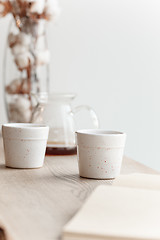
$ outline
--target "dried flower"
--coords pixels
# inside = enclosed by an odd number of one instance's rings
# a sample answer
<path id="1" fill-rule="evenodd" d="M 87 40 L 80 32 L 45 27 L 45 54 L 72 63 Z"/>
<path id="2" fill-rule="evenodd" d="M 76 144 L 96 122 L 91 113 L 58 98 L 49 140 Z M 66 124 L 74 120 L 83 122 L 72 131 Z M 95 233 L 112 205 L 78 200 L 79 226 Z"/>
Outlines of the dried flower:
<path id="1" fill-rule="evenodd" d="M 18 43 L 19 44 L 15 44 L 12 48 L 12 54 L 15 56 L 21 54 L 22 54 L 28 51 L 28 47 L 24 45 L 22 45 Z"/>
<path id="2" fill-rule="evenodd" d="M 30 107 L 31 109 L 31 105 L 30 102 L 25 95 L 17 95 L 17 96 L 12 103 L 9 104 L 9 108 L 10 116 L 12 122 L 21 122 L 25 123 L 30 122 L 31 116 L 32 113 Z"/>
<path id="3" fill-rule="evenodd" d="M 36 31 L 37 36 L 43 35 L 45 30 L 46 21 L 44 19 L 40 19 L 37 24 L 37 30 L 36 28 L 37 32 Z"/>
<path id="4" fill-rule="evenodd" d="M 31 36 L 30 35 L 23 32 L 21 32 L 17 35 L 17 39 L 18 43 L 23 44 L 21 45 L 26 45 L 27 46 L 31 44 Z"/>
<path id="5" fill-rule="evenodd" d="M 40 51 L 36 51 L 36 65 L 41 65 L 48 64 L 50 60 L 50 54 L 48 50 L 46 49 L 47 50 Z"/>
<path id="6" fill-rule="evenodd" d="M 3 17 L 7 15 L 7 14 L 12 12 L 12 6 L 10 2 L 11 1 L 6 1 L 8 0 L 4 1 L 0 1 L 0 17 Z"/>
<path id="7" fill-rule="evenodd" d="M 36 50 L 39 51 L 37 50 L 42 51 L 40 50 L 45 50 L 46 46 L 45 41 L 45 36 L 43 35 L 39 36 L 38 36 L 36 40 L 35 47 Z"/>
<path id="8" fill-rule="evenodd" d="M 6 85 L 6 89 L 7 93 L 12 94 L 29 94 L 28 81 L 28 79 L 23 79 L 19 78 L 14 80 L 7 86 Z"/>
<path id="9" fill-rule="evenodd" d="M 45 9 L 44 8 L 45 16 L 46 14 L 48 20 L 52 19 L 55 20 L 57 19 L 60 13 L 60 9 L 58 3 L 58 1 L 56 0 L 46 0 Z"/>
<path id="10" fill-rule="evenodd" d="M 22 69 L 26 69 L 28 68 L 32 65 L 34 64 L 34 58 L 32 54 L 28 51 L 28 52 L 23 53 L 16 56 L 15 57 L 15 61 L 20 71 L 24 70 Z"/>
<path id="11" fill-rule="evenodd" d="M 31 2 L 30 12 L 33 13 L 42 14 L 44 10 L 45 4 L 45 0 L 36 0 Z"/>
<path id="12" fill-rule="evenodd" d="M 8 43 L 11 48 L 13 47 L 17 40 L 17 35 L 16 35 L 12 33 L 10 33 L 8 37 Z"/>

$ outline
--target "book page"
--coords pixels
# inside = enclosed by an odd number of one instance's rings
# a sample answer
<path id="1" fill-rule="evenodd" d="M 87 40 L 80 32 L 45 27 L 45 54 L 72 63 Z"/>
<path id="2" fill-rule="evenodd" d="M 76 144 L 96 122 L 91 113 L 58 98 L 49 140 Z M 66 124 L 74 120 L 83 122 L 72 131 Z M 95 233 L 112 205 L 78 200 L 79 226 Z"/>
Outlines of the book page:
<path id="1" fill-rule="evenodd" d="M 127 240 L 131 239 L 134 240 L 149 240 L 160 239 L 160 191 L 146 190 L 133 188 L 121 187 L 109 186 L 101 185 L 94 191 L 79 211 L 64 228 L 63 233 L 63 239 L 65 240 L 74 239 L 78 240 L 79 239 L 83 240 L 94 239 L 98 240 L 101 239 L 112 240 L 116 240 L 120 239 Z"/>
<path id="2" fill-rule="evenodd" d="M 116 186 L 124 186 L 129 187 L 140 188 L 154 190 L 160 190 L 160 175 L 156 175 L 146 174 L 134 173 L 136 174 L 121 175 L 116 178 L 113 182 L 113 185 Z"/>

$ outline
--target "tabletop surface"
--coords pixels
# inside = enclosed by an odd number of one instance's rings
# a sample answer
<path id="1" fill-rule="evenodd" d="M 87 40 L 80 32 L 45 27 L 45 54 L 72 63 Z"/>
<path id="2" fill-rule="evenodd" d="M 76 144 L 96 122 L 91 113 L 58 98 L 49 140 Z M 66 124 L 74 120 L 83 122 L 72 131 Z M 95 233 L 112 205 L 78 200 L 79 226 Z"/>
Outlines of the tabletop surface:
<path id="1" fill-rule="evenodd" d="M 96 180 L 80 178 L 78 174 L 77 156 L 62 156 L 46 157 L 44 167 L 39 169 L 26 170 L 5 168 L 2 142 L 0 142 L 0 219 L 2 218 L 7 225 L 10 232 L 12 232 L 13 239 L 20 240 L 57 240 L 61 239 L 62 227 L 68 222 L 81 206 L 87 197 L 88 197 L 95 187 L 101 184 L 112 184 L 112 180 Z M 137 162 L 126 157 L 124 157 L 121 172 L 123 174 L 136 173 L 134 172 L 155 174 L 155 171 Z"/>

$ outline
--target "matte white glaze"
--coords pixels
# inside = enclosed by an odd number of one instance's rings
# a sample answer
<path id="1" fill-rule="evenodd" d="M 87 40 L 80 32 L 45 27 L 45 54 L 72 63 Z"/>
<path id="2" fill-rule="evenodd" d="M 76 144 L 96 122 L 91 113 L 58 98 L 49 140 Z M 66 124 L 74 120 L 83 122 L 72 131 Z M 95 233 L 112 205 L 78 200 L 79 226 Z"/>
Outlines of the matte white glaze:
<path id="1" fill-rule="evenodd" d="M 39 168 L 43 166 L 44 160 L 47 141 L 48 135 L 49 127 L 45 125 L 33 124 L 32 124 L 31 124 L 9 123 L 11 124 L 4 124 L 2 127 L 2 131 L 3 139 L 5 154 L 5 163 L 7 167 L 18 168 Z"/>
<path id="2" fill-rule="evenodd" d="M 126 134 L 124 133 L 113 131 L 109 131 L 97 129 L 98 130 L 83 130 L 77 131 L 77 150 L 79 169 L 79 173 L 81 177 L 93 178 L 98 179 L 108 179 L 115 178 L 120 172 L 123 155 L 124 149 L 125 144 Z"/>

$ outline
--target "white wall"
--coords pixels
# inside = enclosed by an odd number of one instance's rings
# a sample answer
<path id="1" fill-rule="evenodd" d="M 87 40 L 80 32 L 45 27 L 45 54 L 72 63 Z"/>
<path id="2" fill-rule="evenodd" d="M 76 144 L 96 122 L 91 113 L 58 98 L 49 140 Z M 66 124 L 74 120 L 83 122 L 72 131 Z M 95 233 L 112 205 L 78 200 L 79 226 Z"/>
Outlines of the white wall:
<path id="1" fill-rule="evenodd" d="M 160 0 L 154 0 L 60 0 L 62 11 L 59 21 L 56 25 L 50 24 L 48 30 L 49 46 L 52 54 L 51 69 L 51 86 L 54 91 L 68 92 L 76 92 L 78 96 L 75 104 L 85 103 L 93 106 L 99 116 L 102 128 L 120 130 L 127 132 L 126 154 L 136 160 L 144 163 L 156 169 L 160 170 L 160 142 L 159 138 L 160 126 L 160 52 Z M 7 19 L 0 20 L 0 51 L 1 55 L 0 60 L 0 78 L 2 78 L 2 69 L 1 64 L 6 35 L 6 27 L 8 23 Z M 4 112 L 1 110 L 0 122 L 5 121 Z M 2 96 L 0 93 L 1 108 L 3 109 L 2 104 Z M 2 86 L 0 90 L 2 94 Z"/>

